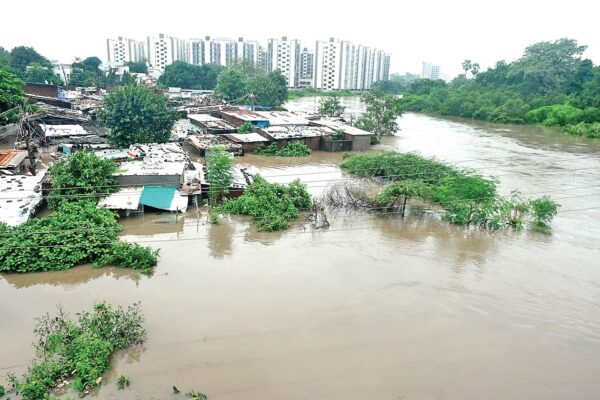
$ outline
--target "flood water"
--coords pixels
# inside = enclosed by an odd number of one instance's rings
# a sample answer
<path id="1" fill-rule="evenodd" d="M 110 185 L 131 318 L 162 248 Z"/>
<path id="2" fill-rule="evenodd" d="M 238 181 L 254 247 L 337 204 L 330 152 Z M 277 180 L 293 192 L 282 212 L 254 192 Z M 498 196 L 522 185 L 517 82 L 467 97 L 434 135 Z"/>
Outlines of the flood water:
<path id="1" fill-rule="evenodd" d="M 549 233 L 469 230 L 442 222 L 437 215 L 416 210 L 404 219 L 329 212 L 330 229 L 314 231 L 300 222 L 286 232 L 257 233 L 244 218 L 223 218 L 218 226 L 207 224 L 205 212 L 198 220 L 196 208 L 176 220 L 172 214 L 150 214 L 125 220 L 124 238 L 162 249 L 159 264 L 151 277 L 127 270 L 84 266 L 61 272 L 0 276 L 0 377 L 9 372 L 22 373 L 33 358 L 34 317 L 53 311 L 59 302 L 72 314 L 101 300 L 122 304 L 141 301 L 149 337 L 143 348 L 117 354 L 100 390 L 91 395 L 99 399 L 171 399 L 173 384 L 183 391 L 194 389 L 205 393 L 212 399 L 598 399 L 600 388 L 600 141 L 565 136 L 552 129 L 488 124 L 408 114 L 399 119 L 401 130 L 395 137 L 385 138 L 379 149 L 414 151 L 498 177 L 503 194 L 516 188 L 533 197 L 549 194 L 562 205 Z M 306 158 L 289 160 L 248 155 L 235 161 L 272 180 L 286 182 L 299 177 L 316 196 L 329 185 L 349 178 L 338 169 L 341 153 L 316 153 Z M 313 110 L 319 99 L 303 98 L 288 104 L 289 109 Z M 116 377 L 123 374 L 131 379 L 131 387 L 123 392 L 116 390 Z M 351 110 L 360 110 L 359 98 L 343 98 Z"/>

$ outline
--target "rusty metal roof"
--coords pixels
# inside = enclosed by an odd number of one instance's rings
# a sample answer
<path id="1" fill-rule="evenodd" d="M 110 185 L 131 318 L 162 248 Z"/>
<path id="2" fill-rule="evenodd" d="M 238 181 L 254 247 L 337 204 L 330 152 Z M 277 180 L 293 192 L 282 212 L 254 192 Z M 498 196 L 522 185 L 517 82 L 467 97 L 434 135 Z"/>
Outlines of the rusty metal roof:
<path id="1" fill-rule="evenodd" d="M 27 156 L 27 151 L 21 150 L 0 149 L 0 168 L 14 168 L 21 164 Z"/>

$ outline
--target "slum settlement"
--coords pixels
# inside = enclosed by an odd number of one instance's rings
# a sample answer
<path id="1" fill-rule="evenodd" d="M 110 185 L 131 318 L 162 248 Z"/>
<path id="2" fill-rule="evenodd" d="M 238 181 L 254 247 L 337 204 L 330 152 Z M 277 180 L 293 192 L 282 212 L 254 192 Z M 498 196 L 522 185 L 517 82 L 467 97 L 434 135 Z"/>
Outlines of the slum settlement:
<path id="1" fill-rule="evenodd" d="M 17 135 L 13 149 L 0 150 L 0 220 L 12 226 L 22 224 L 35 214 L 53 184 L 47 173 L 49 165 L 77 151 L 93 152 L 99 157 L 113 160 L 118 166 L 116 177 L 120 190 L 101 200 L 98 206 L 114 210 L 124 216 L 143 213 L 145 209 L 163 210 L 176 213 L 185 212 L 189 205 L 198 205 L 209 189 L 205 159 L 215 149 L 226 150 L 233 158 L 255 152 L 259 147 L 274 145 L 281 149 L 291 143 L 300 143 L 315 151 L 367 151 L 370 147 L 371 133 L 351 126 L 340 118 L 330 119 L 303 113 L 262 109 L 258 111 L 245 107 L 228 104 L 206 92 L 171 88 L 163 92 L 172 108 L 178 112 L 180 118 L 173 126 L 169 143 L 134 144 L 128 148 L 114 148 L 108 143 L 109 130 L 101 125 L 96 117 L 96 112 L 102 105 L 106 91 L 94 88 L 71 88 L 45 84 L 26 84 L 24 90 L 30 103 L 36 103 L 36 116 L 15 126 Z M 231 195 L 240 195 L 252 181 L 252 176 L 246 169 L 234 168 Z"/>

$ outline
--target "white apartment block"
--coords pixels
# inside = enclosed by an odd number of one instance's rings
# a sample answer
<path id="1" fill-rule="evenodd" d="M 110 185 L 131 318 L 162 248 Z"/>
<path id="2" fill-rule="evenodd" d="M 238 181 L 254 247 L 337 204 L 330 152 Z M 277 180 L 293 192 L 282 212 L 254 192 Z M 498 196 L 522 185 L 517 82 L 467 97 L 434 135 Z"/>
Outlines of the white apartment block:
<path id="1" fill-rule="evenodd" d="M 260 46 L 259 42 L 255 41 L 251 41 L 245 40 L 240 37 L 237 42 L 236 46 L 237 58 L 239 60 L 246 60 L 250 61 L 258 66 L 260 59 Z"/>
<path id="2" fill-rule="evenodd" d="M 190 62 L 190 46 L 188 41 L 162 34 L 157 37 L 147 37 L 147 42 L 148 62 L 151 67 L 159 70 L 164 71 L 165 67 L 175 61 L 179 61 Z"/>
<path id="3" fill-rule="evenodd" d="M 146 58 L 152 70 L 164 71 L 165 67 L 175 61 L 181 60 L 195 65 L 214 64 L 225 66 L 231 65 L 237 60 L 250 60 L 268 73 L 279 69 L 285 77 L 290 88 L 301 87 L 312 87 L 325 90 L 333 90 L 344 89 L 361 91 L 370 89 L 374 82 L 389 79 L 390 69 L 390 55 L 376 49 L 333 38 L 328 41 L 317 41 L 314 51 L 306 48 L 301 49 L 300 40 L 290 39 L 284 36 L 280 39 L 269 39 L 265 48 L 259 42 L 246 40 L 241 37 L 236 40 L 228 38 L 215 38 L 207 37 L 184 40 L 161 34 L 156 37 L 147 37 L 146 43 L 120 37 L 116 40 L 107 38 L 108 63 L 136 61 Z M 432 79 L 438 79 L 440 75 L 439 67 L 423 62 L 423 75 Z"/>
<path id="4" fill-rule="evenodd" d="M 144 42 L 137 41 L 119 36 L 117 39 L 107 39 L 107 61 L 115 63 L 136 62 L 146 58 L 145 46 Z"/>
<path id="5" fill-rule="evenodd" d="M 382 51 L 340 40 L 332 38 L 327 42 L 316 42 L 314 83 L 313 87 L 317 89 L 330 90 L 346 89 L 351 90 L 369 90 L 374 82 L 389 79 L 390 56 Z"/>
<path id="6" fill-rule="evenodd" d="M 422 65 L 422 69 L 421 78 L 435 80 L 440 79 L 440 67 L 432 64 L 428 62 L 423 62 Z"/>
<path id="7" fill-rule="evenodd" d="M 268 54 L 267 71 L 271 72 L 279 69 L 285 78 L 286 77 L 288 83 L 288 87 L 293 88 L 298 86 L 300 55 L 300 41 L 293 39 L 289 40 L 285 36 L 280 39 L 268 39 Z"/>

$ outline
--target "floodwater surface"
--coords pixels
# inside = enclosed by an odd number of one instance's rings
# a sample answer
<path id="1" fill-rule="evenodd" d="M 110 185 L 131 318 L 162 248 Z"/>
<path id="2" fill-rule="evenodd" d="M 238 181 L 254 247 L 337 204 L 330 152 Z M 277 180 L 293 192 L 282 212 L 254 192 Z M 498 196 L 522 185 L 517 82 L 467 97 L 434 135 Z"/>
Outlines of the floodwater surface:
<path id="1" fill-rule="evenodd" d="M 193 389 L 207 394 L 210 399 L 596 399 L 600 393 L 600 198 L 600 141 L 565 136 L 550 128 L 498 125 L 409 114 L 398 120 L 401 129 L 395 137 L 384 138 L 378 150 L 414 151 L 497 177 L 503 194 L 516 189 L 533 198 L 548 193 L 562 205 L 549 234 L 530 230 L 493 232 L 448 225 L 435 214 L 414 208 L 407 218 L 384 218 L 366 214 L 329 212 L 330 229 L 314 230 L 300 221 L 286 232 L 258 233 L 245 218 L 223 217 L 218 225 L 210 225 L 203 210 L 189 209 L 187 215 L 149 214 L 124 220 L 123 238 L 161 249 L 159 264 L 152 277 L 121 269 L 84 266 L 61 272 L 0 276 L 0 374 L 24 372 L 33 357 L 34 317 L 54 311 L 57 303 L 73 314 L 101 300 L 122 304 L 141 301 L 149 338 L 143 347 L 117 354 L 101 388 L 90 396 L 99 399 L 174 399 L 171 388 L 174 384 L 183 392 Z M 307 184 L 311 193 L 318 196 L 327 186 L 350 179 L 338 167 L 342 154 L 316 152 L 308 158 L 290 159 L 247 156 L 235 161 L 272 180 L 285 182 L 298 178 Z M 288 109 L 313 110 L 319 99 L 305 98 L 288 103 Z M 117 392 L 116 379 L 122 373 L 131 379 L 131 388 Z M 359 98 L 343 98 L 351 109 L 360 110 Z"/>

